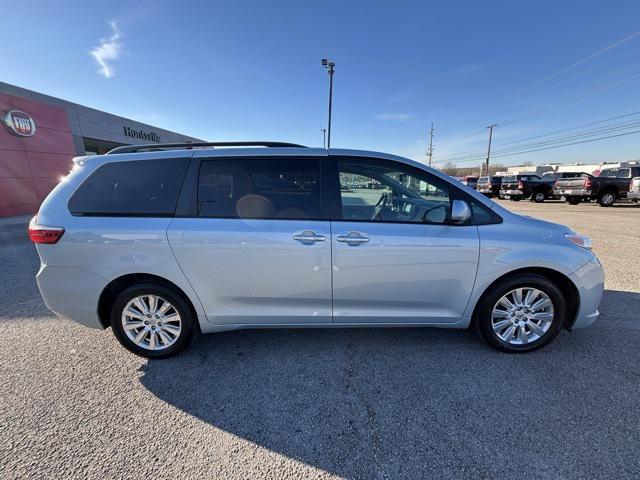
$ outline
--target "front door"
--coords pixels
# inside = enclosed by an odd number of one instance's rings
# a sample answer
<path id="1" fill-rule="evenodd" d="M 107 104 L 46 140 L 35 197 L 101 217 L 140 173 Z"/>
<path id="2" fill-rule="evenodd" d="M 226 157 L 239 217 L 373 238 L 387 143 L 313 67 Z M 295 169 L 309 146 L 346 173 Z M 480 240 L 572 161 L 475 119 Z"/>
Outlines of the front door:
<path id="1" fill-rule="evenodd" d="M 479 238 L 476 226 L 470 225 L 454 225 L 449 221 L 451 201 L 456 194 L 451 185 L 423 171 L 398 162 L 377 159 L 339 158 L 336 162 L 340 188 L 339 199 L 333 213 L 335 219 L 332 223 L 333 273 L 333 306 L 334 322 L 341 323 L 452 324 L 460 320 L 466 307 L 474 285 L 479 257 Z"/>
<path id="2" fill-rule="evenodd" d="M 205 308 L 208 320 L 215 324 L 319 324 L 331 322 L 331 258 L 330 225 L 322 210 L 319 159 L 310 157 L 292 158 L 257 157 L 252 159 L 240 158 L 204 158 L 199 169 L 196 213 L 189 218 L 174 218 L 168 230 L 169 241 L 177 260 Z"/>

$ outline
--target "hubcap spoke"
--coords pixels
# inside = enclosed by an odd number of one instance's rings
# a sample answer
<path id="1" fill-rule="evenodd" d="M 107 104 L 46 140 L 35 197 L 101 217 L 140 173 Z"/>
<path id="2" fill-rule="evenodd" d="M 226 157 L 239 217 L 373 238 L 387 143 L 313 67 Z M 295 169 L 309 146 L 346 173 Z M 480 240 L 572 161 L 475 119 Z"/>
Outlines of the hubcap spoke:
<path id="1" fill-rule="evenodd" d="M 125 335 L 136 345 L 147 350 L 160 350 L 168 348 L 176 342 L 180 336 L 182 329 L 182 320 L 176 308 L 167 300 L 156 295 L 147 294 L 132 298 L 125 306 L 121 315 L 121 322 Z"/>
<path id="2" fill-rule="evenodd" d="M 149 313 L 153 313 L 152 314 L 156 313 L 157 307 L 157 303 L 158 297 L 157 297 L 153 295 L 149 295 L 147 298 L 149 306 Z"/>

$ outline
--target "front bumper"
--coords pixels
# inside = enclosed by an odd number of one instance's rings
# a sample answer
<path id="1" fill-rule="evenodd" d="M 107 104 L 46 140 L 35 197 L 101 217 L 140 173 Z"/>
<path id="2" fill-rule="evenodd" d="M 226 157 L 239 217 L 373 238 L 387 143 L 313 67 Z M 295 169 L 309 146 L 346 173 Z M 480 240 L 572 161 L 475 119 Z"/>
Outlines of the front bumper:
<path id="1" fill-rule="evenodd" d="M 584 328 L 590 325 L 598 318 L 599 314 L 598 308 L 603 294 L 605 277 L 603 268 L 598 258 L 594 255 L 590 261 L 572 274 L 569 277 L 578 289 L 580 303 L 576 317 L 569 328 L 570 330 Z"/>

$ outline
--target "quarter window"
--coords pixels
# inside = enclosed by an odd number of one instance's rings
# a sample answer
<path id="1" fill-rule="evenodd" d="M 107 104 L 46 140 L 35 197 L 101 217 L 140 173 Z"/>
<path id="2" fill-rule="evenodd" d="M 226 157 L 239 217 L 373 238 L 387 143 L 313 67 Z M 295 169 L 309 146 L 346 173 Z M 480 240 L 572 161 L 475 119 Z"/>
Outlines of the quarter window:
<path id="1" fill-rule="evenodd" d="M 70 199 L 68 206 L 72 215 L 107 215 L 116 216 L 157 215 L 162 216 L 174 214 L 178 196 L 188 163 L 188 158 L 113 162 L 103 165 L 87 178 Z"/>
<path id="2" fill-rule="evenodd" d="M 198 216 L 205 217 L 259 219 L 316 219 L 321 217 L 319 160 L 310 158 L 258 158 L 254 159 L 215 159 L 203 161 L 200 170 L 197 204 Z"/>

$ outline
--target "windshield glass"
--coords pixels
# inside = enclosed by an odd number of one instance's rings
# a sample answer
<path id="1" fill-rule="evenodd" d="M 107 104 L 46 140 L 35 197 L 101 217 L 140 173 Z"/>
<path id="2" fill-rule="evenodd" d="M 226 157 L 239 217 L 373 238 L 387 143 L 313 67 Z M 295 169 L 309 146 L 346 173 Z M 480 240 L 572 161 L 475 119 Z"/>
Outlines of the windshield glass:
<path id="1" fill-rule="evenodd" d="M 487 176 L 483 177 L 480 177 L 478 181 L 478 183 L 485 183 L 489 182 L 489 177 L 485 177 Z"/>
<path id="2" fill-rule="evenodd" d="M 502 178 L 502 183 L 512 183 L 517 181 L 517 177 L 515 176 L 506 176 Z"/>

